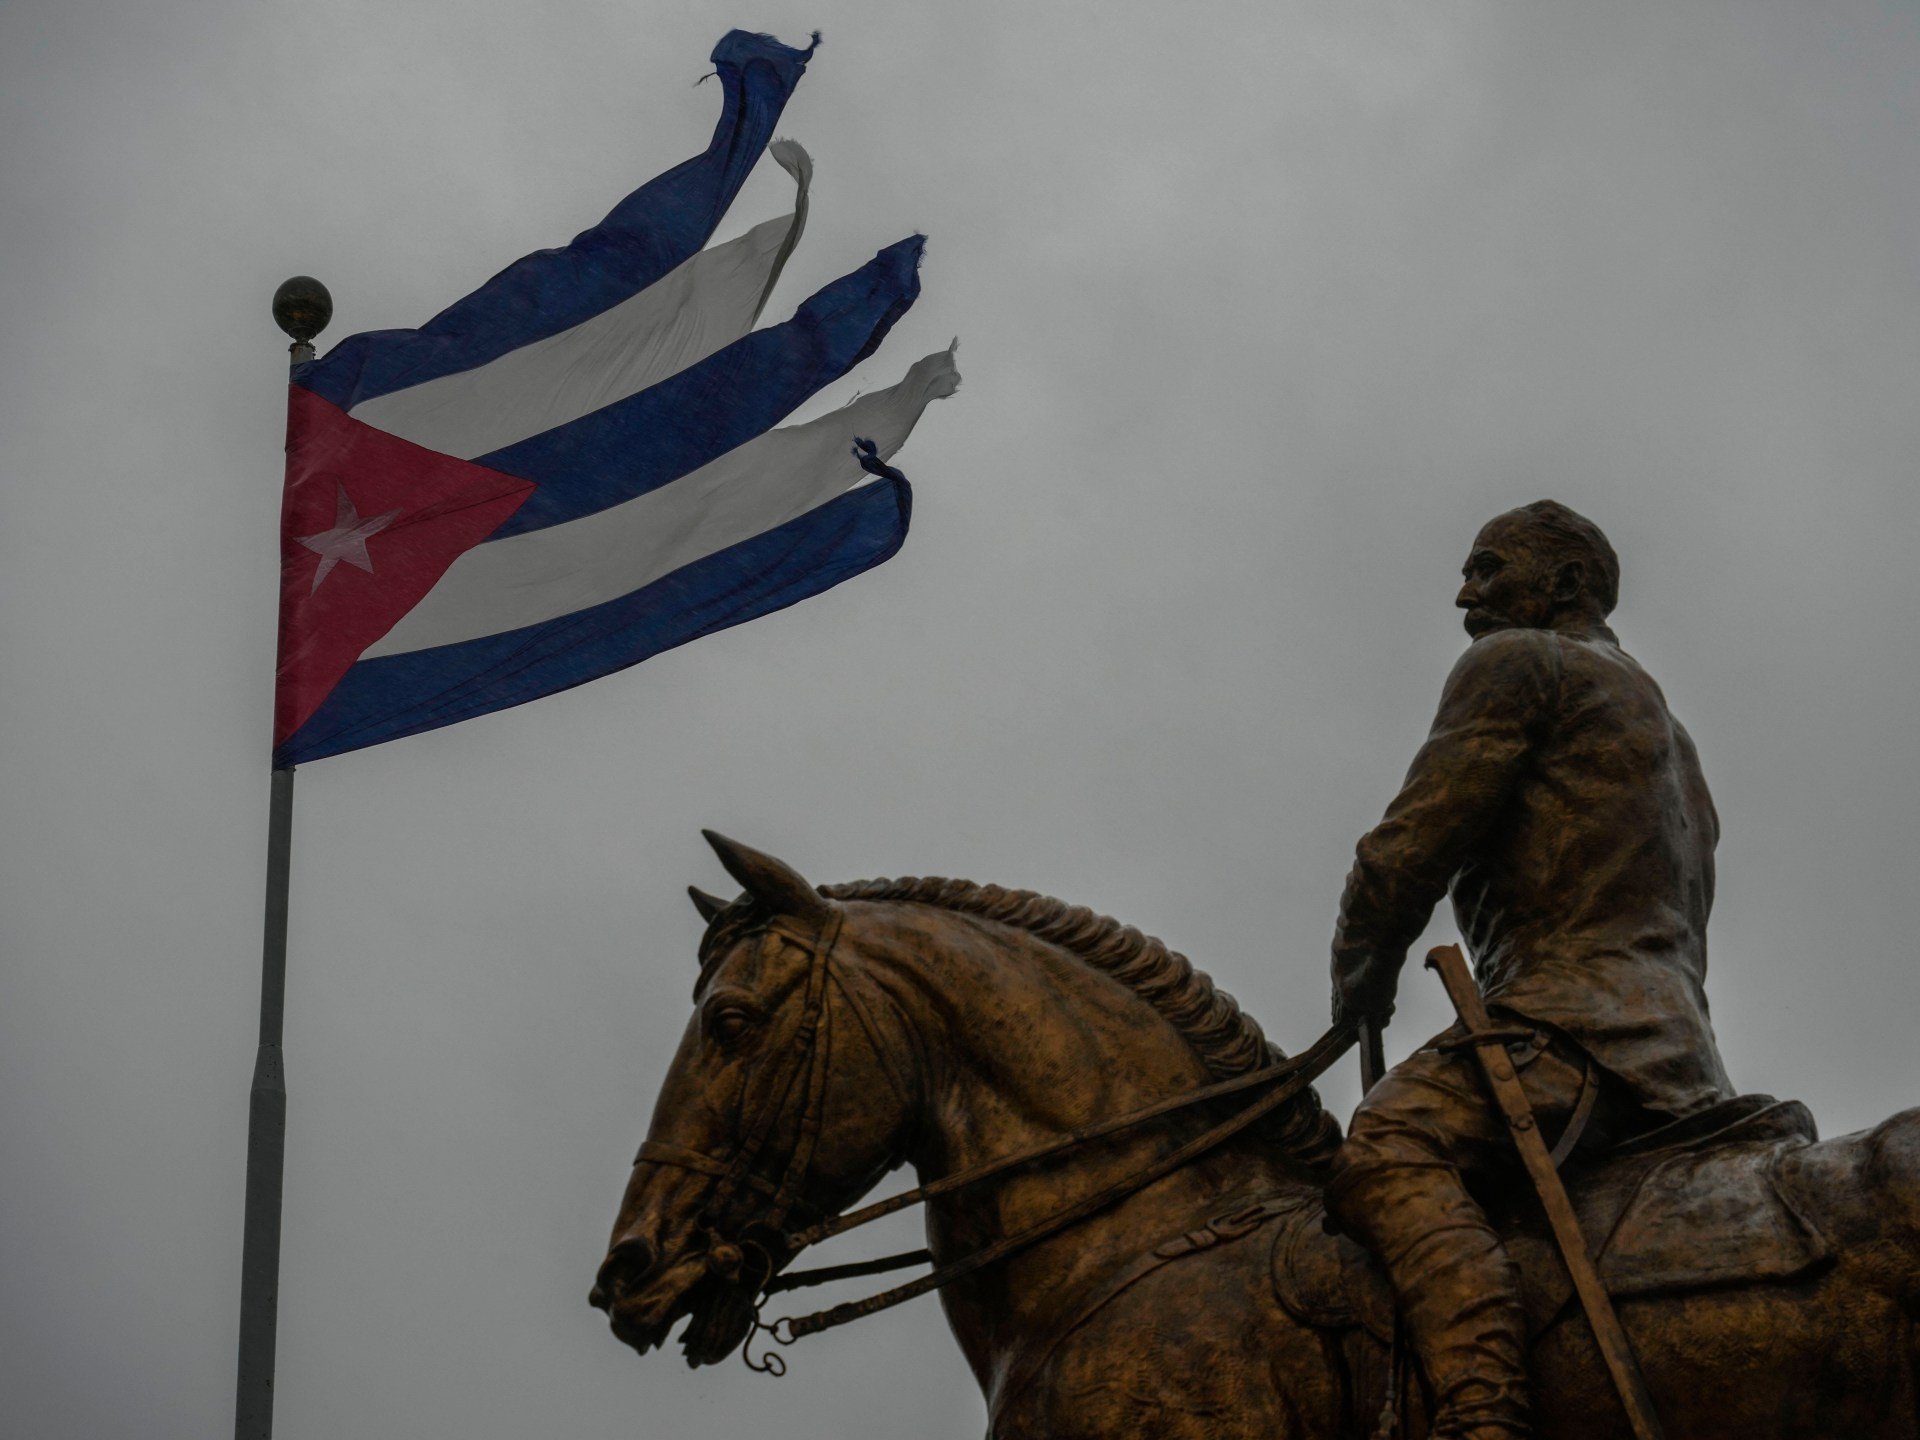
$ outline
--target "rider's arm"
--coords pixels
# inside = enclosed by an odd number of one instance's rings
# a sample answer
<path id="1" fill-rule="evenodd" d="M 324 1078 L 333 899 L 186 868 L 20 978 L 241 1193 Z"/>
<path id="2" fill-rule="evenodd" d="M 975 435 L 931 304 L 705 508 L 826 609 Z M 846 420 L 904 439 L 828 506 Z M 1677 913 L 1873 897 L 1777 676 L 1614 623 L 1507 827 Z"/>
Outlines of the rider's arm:
<path id="1" fill-rule="evenodd" d="M 1557 698 L 1559 657 L 1556 642 L 1546 631 L 1515 629 L 1484 636 L 1469 647 L 1448 678 L 1432 729 L 1381 823 L 1360 840 L 1344 892 L 1333 947 L 1335 1014 L 1388 1014 L 1407 949 L 1425 927 L 1433 909 L 1511 793 L 1539 736 L 1551 722 Z"/>

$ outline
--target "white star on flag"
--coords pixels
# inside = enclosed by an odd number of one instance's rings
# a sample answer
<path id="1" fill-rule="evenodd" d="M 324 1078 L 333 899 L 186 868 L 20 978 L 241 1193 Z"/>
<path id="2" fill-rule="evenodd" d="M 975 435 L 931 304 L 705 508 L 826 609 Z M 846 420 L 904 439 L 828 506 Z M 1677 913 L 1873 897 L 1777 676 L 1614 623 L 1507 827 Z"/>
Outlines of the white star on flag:
<path id="1" fill-rule="evenodd" d="M 387 527 L 401 512 L 397 509 L 363 522 L 341 484 L 337 484 L 336 522 L 332 529 L 310 536 L 298 537 L 299 543 L 320 555 L 321 559 L 312 584 L 312 591 L 316 591 L 335 565 L 343 560 L 368 573 L 373 573 L 373 568 L 366 544 L 367 540 Z"/>

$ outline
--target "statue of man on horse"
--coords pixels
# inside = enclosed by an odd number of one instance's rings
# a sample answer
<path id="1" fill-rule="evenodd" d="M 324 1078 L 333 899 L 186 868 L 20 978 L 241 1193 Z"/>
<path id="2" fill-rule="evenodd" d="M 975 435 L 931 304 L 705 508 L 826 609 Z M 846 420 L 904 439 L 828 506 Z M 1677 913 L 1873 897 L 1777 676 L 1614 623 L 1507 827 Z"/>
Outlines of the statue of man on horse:
<path id="1" fill-rule="evenodd" d="M 692 1015 L 632 1169 L 590 1297 L 622 1341 L 645 1354 L 678 1333 L 687 1362 L 781 1369 L 777 1347 L 933 1293 L 983 1393 L 993 1440 L 1460 1440 L 1639 1440 L 1920 1440 L 1920 1110 L 1823 1143 L 1803 1105 L 1732 1093 L 1711 1030 L 1703 985 L 1718 822 L 1690 737 L 1605 622 L 1618 596 L 1618 561 L 1598 527 L 1561 505 L 1543 501 L 1497 517 L 1475 539 L 1458 599 L 1472 642 L 1448 679 L 1431 733 L 1382 822 L 1360 842 L 1333 945 L 1334 1026 L 1291 1059 L 1206 975 L 1153 936 L 1048 896 L 950 878 L 896 878 L 817 886 L 777 858 L 709 833 L 739 897 L 692 896 L 704 922 Z M 1449 892 L 1479 980 L 1450 947 L 1434 953 L 1462 1021 L 1371 1084 L 1344 1140 L 1311 1082 L 1390 1015 L 1406 951 Z M 810 1248 L 910 1206 L 926 1207 L 926 1247 L 876 1259 L 796 1268 Z M 763 1319 L 773 1297 L 926 1265 L 918 1278 L 803 1314 Z M 900 1166 L 916 1182 L 877 1201 L 865 1197 Z"/>
<path id="2" fill-rule="evenodd" d="M 1712 1033 L 1704 987 L 1718 820 L 1692 742 L 1651 677 L 1627 654 L 1605 622 L 1618 597 L 1619 568 L 1612 546 L 1593 522 L 1550 500 L 1499 515 L 1475 538 L 1457 600 L 1472 642 L 1449 676 L 1432 729 L 1381 823 L 1361 839 L 1343 897 L 1333 951 L 1334 1019 L 1386 1022 L 1408 947 L 1448 892 L 1490 1013 L 1514 1032 L 1507 1046 L 1541 1127 L 1591 1150 L 1705 1109 L 1732 1094 Z M 1525 1367 L 1527 1330 L 1517 1274 L 1472 1192 L 1480 1184 L 1524 1184 L 1506 1126 L 1457 1027 L 1418 1049 L 1365 1095 L 1336 1161 L 1326 1200 L 1337 1222 L 1362 1240 L 1384 1266 L 1435 1398 L 1434 1435 L 1489 1440 L 1532 1436 Z"/>

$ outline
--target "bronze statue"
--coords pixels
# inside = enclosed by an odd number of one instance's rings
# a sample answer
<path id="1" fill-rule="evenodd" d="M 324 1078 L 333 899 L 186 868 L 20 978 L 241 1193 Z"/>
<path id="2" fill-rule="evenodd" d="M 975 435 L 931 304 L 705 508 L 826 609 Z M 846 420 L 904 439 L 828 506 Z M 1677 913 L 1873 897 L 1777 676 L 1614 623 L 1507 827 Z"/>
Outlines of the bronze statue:
<path id="1" fill-rule="evenodd" d="M 731 904 L 694 892 L 707 926 L 691 1023 L 643 1144 L 593 1294 L 620 1338 L 645 1353 L 685 1316 L 684 1353 L 697 1366 L 739 1349 L 756 1368 L 779 1369 L 779 1344 L 935 1290 L 988 1401 L 995 1437 L 1469 1437 L 1920 1438 L 1912 1320 L 1920 1294 L 1920 1113 L 1823 1145 L 1803 1106 L 1732 1094 L 1709 1024 L 1704 985 L 1717 818 L 1690 738 L 1605 623 L 1618 595 L 1618 561 L 1597 526 L 1551 501 L 1498 516 L 1476 538 L 1458 599 L 1472 643 L 1448 680 L 1431 733 L 1382 823 L 1360 842 L 1333 945 L 1334 1028 L 1291 1061 L 1185 959 L 1130 928 L 1032 893 L 946 880 L 875 881 L 815 889 L 773 857 L 708 836 L 746 894 Z M 1446 893 L 1477 964 L 1478 994 L 1457 951 L 1435 951 L 1463 1020 L 1371 1086 L 1344 1143 L 1309 1083 L 1366 1028 L 1386 1023 L 1408 947 Z M 806 1272 L 790 1266 L 809 1245 L 916 1202 L 928 1205 L 926 1251 Z M 759 1312 L 776 1294 L 922 1262 L 933 1272 L 882 1293 L 768 1326 Z M 847 1212 L 901 1164 L 921 1181 L 903 1194 Z"/>
<path id="2" fill-rule="evenodd" d="M 1704 984 L 1718 822 L 1692 742 L 1658 689 L 1604 623 L 1618 597 L 1618 566 L 1611 545 L 1592 522 L 1549 500 L 1496 517 L 1476 537 L 1458 599 L 1472 643 L 1448 679 L 1431 732 L 1382 822 L 1361 841 L 1343 899 L 1333 953 L 1335 1017 L 1390 1015 L 1397 973 L 1438 899 L 1449 892 L 1489 1010 L 1517 1032 L 1510 1049 L 1541 1125 L 1593 1150 L 1704 1110 L 1732 1094 L 1709 1024 Z M 1436 1400 L 1435 1435 L 1488 1440 L 1531 1436 L 1526 1389 L 1526 1324 L 1518 1276 L 1470 1189 L 1519 1179 L 1508 1132 L 1456 1028 L 1415 1052 L 1364 1097 L 1328 1188 L 1329 1210 L 1384 1263 Z M 1567 1134 L 1577 1112 L 1585 1130 Z"/>
<path id="3" fill-rule="evenodd" d="M 685 1318 L 684 1355 L 696 1366 L 800 1334 L 877 1308 L 855 1301 L 795 1323 L 762 1324 L 762 1297 L 785 1290 L 798 1252 L 895 1167 L 912 1166 L 926 1198 L 929 1258 L 944 1306 L 1002 1440 L 1319 1440 L 1374 1436 L 1384 1414 L 1410 1438 L 1429 1433 L 1431 1406 L 1396 1336 L 1391 1294 L 1354 1239 L 1326 1233 L 1320 1183 L 1338 1132 L 1303 1081 L 1346 1045 L 1342 1031 L 1286 1062 L 1228 997 L 1158 940 L 1053 899 L 955 880 L 873 881 L 814 889 L 780 861 L 714 836 L 715 847 L 747 893 L 729 905 L 695 895 L 707 920 L 692 1020 L 667 1076 L 592 1293 L 618 1337 L 644 1354 Z M 1819 1144 L 1803 1107 L 1746 1096 L 1567 1164 L 1578 1207 L 1672 1440 L 1913 1440 L 1920 1435 L 1912 1313 L 1920 1302 L 1920 1115 Z M 1611 1440 L 1627 1431 L 1531 1196 L 1510 1184 L 1483 1197 L 1521 1277 L 1538 1434 L 1556 1440 Z M 1254 1128 L 1230 1129 L 1272 1100 Z"/>

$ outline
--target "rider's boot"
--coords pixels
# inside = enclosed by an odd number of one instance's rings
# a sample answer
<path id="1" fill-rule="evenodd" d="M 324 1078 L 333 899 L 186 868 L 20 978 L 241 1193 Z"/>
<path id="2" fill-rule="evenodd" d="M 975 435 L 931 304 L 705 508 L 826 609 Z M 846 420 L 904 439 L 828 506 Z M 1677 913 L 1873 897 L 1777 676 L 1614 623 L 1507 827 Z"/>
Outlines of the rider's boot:
<path id="1" fill-rule="evenodd" d="M 1420 1359 L 1434 1398 L 1432 1436 L 1449 1440 L 1530 1440 L 1533 1434 L 1525 1366 L 1526 1321 L 1515 1268 L 1452 1165 L 1434 1154 L 1416 1155 L 1409 1133 L 1362 1110 L 1336 1162 L 1326 1201 L 1340 1225 L 1365 1243 L 1387 1270 L 1409 1336 Z"/>

